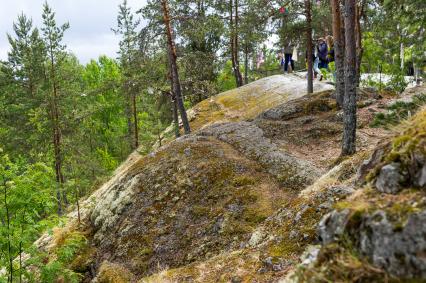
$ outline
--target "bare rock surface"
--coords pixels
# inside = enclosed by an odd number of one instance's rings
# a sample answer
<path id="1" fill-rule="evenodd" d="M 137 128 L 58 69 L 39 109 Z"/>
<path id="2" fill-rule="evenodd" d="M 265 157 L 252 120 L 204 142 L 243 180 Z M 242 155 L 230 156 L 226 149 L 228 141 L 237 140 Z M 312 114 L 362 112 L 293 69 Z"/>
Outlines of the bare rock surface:
<path id="1" fill-rule="evenodd" d="M 217 124 L 202 130 L 199 134 L 201 135 L 214 136 L 220 140 L 230 144 L 243 154 L 252 159 L 258 160 L 266 169 L 271 174 L 277 177 L 277 178 L 283 186 L 299 190 L 307 185 L 312 184 L 314 180 L 318 178 L 320 174 L 317 169 L 306 161 L 300 160 L 281 150 L 273 143 L 269 139 L 265 137 L 262 130 L 254 124 L 249 122 L 239 122 L 233 123 Z"/>

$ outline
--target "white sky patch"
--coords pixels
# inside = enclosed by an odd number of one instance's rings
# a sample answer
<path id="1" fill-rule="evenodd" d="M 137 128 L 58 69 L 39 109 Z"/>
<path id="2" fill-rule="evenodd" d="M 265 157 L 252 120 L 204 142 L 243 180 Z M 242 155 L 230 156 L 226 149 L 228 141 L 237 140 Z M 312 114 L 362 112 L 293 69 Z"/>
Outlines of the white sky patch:
<path id="1" fill-rule="evenodd" d="M 56 14 L 56 19 L 58 26 L 68 21 L 70 24 L 70 29 L 65 32 L 64 41 L 67 45 L 68 50 L 75 54 L 83 64 L 88 62 L 92 59 L 96 59 L 101 55 L 106 55 L 112 57 L 117 56 L 119 38 L 110 30 L 116 26 L 118 10 L 118 5 L 122 3 L 122 0 L 48 0 L 49 5 L 52 7 Z M 13 23 L 21 12 L 32 18 L 34 25 L 40 27 L 42 22 L 42 6 L 45 0 L 0 0 L 0 43 L 0 60 L 7 60 L 7 53 L 10 49 L 6 34 L 13 32 Z M 128 4 L 134 12 L 142 7 L 146 2 L 146 0 L 128 0 Z"/>

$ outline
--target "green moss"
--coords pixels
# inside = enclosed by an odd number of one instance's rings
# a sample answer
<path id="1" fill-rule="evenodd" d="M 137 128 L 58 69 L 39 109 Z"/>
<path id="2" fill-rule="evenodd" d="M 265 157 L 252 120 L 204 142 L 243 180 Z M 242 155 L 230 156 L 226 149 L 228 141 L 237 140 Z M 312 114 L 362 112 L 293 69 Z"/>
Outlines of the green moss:
<path id="1" fill-rule="evenodd" d="M 256 183 L 256 181 L 253 177 L 249 176 L 241 175 L 243 176 L 236 176 L 232 181 L 232 185 L 239 187 L 248 185 L 252 185 Z"/>
<path id="2" fill-rule="evenodd" d="M 90 270 L 91 265 L 94 263 L 95 259 L 96 252 L 96 248 L 89 246 L 87 246 L 87 247 L 78 252 L 77 256 L 73 260 L 70 265 L 70 269 L 76 272 L 83 273 L 84 273 Z"/>
<path id="3" fill-rule="evenodd" d="M 97 282 L 100 283 L 127 283 L 131 282 L 133 277 L 129 270 L 122 266 L 121 265 L 104 261 L 101 265 L 99 269 L 99 272 L 97 278 Z"/>
<path id="4" fill-rule="evenodd" d="M 308 266 L 302 266 L 298 267 L 294 275 L 295 282 L 363 282 L 367 283 L 382 282 L 387 282 L 391 277 L 384 271 L 372 265 L 368 261 L 368 260 L 358 255 L 355 250 L 335 244 L 331 244 L 321 248 L 318 258 L 314 265 Z"/>
<path id="5" fill-rule="evenodd" d="M 333 100 L 329 98 L 324 98 L 318 97 L 320 98 L 313 99 L 309 99 L 305 105 L 304 106 L 304 113 L 307 114 L 311 114 L 321 112 L 327 112 L 333 110 L 337 108 L 337 103 Z"/>
<path id="6" fill-rule="evenodd" d="M 405 123 L 402 123 L 399 127 L 398 131 L 400 134 L 395 136 L 389 144 L 384 149 L 384 155 L 381 160 L 371 172 L 367 175 L 366 180 L 370 182 L 374 181 L 381 168 L 387 164 L 394 162 L 400 163 L 402 171 L 412 172 L 417 166 L 416 156 L 426 156 L 426 109 L 419 112 L 411 119 Z M 405 184 L 401 184 L 407 187 L 412 187 L 413 183 L 409 180 Z M 411 176 L 412 179 L 415 176 Z"/>
<path id="7" fill-rule="evenodd" d="M 390 126 L 394 126 L 398 124 L 402 121 L 408 118 L 412 114 L 413 114 L 424 105 L 426 104 L 426 94 L 421 94 L 413 96 L 413 102 L 397 102 L 386 108 L 387 113 L 380 113 L 376 114 L 373 121 L 370 125 L 372 127 L 378 127 L 389 128 Z"/>

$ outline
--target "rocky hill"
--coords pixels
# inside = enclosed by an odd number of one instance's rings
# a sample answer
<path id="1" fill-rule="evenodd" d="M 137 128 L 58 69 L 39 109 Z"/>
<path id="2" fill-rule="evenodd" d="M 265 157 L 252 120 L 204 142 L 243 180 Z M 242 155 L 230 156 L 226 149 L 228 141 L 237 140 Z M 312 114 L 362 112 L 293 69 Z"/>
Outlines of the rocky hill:
<path id="1" fill-rule="evenodd" d="M 369 127 L 379 111 L 384 113 L 395 98 L 369 89 L 359 90 L 357 155 L 343 160 L 339 158 L 342 127 L 342 115 L 333 98 L 333 89 L 329 84 L 315 83 L 315 94 L 305 96 L 305 79 L 296 75 L 269 77 L 201 102 L 190 111 L 192 134 L 169 142 L 145 157 L 135 152 L 118 168 L 113 177 L 81 204 L 81 224 L 77 220 L 77 212 L 70 213 L 68 224 L 39 240 L 38 245 L 49 253 L 47 261 L 54 260 L 59 248 L 77 236 L 86 240 L 70 262 L 69 268 L 82 274 L 82 282 L 381 282 L 411 278 L 426 279 L 426 210 L 426 196 L 424 191 L 426 182 L 426 110 L 422 109 L 408 121 L 390 129 Z M 425 88 L 420 87 L 405 93 L 405 99 L 426 93 Z"/>

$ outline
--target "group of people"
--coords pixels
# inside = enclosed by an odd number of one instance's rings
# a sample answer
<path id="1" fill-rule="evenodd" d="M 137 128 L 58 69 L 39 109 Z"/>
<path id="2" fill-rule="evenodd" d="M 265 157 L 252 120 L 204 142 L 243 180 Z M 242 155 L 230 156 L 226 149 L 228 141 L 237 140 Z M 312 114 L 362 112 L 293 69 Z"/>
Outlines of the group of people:
<path id="1" fill-rule="evenodd" d="M 334 42 L 332 36 L 327 36 L 324 38 L 319 38 L 315 43 L 313 47 L 311 55 L 313 62 L 313 67 L 314 79 L 323 80 L 321 69 L 329 70 L 329 63 L 334 62 Z M 278 53 L 278 58 L 282 67 L 283 67 L 284 73 L 290 72 L 289 67 L 294 71 L 294 61 L 293 59 L 294 47 L 291 42 L 288 42 L 283 51 Z M 306 54 L 306 61 L 307 59 L 307 52 Z"/>

